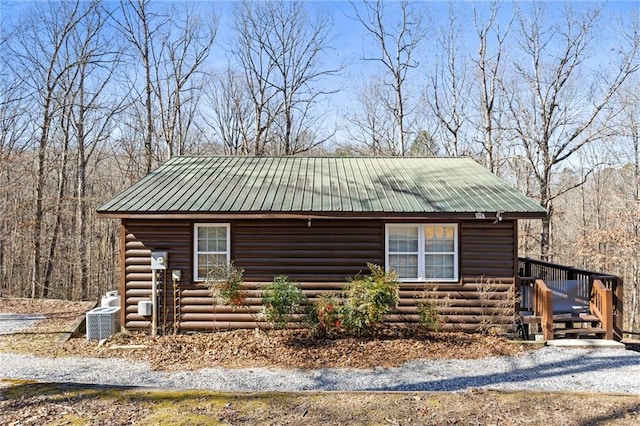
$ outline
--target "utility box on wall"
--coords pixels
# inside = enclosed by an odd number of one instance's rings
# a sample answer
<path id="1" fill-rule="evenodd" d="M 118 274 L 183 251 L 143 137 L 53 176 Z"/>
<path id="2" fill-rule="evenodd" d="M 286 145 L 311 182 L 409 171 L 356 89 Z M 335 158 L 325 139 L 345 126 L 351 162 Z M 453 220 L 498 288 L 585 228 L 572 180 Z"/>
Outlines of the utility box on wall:
<path id="1" fill-rule="evenodd" d="M 152 314 L 152 302 L 150 301 L 139 301 L 138 304 L 138 315 L 145 316 L 151 316 Z"/>
<path id="2" fill-rule="evenodd" d="M 168 262 L 168 251 L 153 251 L 151 254 L 151 270 L 166 270 Z"/>

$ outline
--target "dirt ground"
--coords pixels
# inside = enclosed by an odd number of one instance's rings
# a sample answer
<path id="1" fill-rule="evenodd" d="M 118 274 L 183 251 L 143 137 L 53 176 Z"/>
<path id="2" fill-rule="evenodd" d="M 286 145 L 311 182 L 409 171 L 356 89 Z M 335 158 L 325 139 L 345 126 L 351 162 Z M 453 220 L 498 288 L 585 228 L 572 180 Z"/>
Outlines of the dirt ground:
<path id="1" fill-rule="evenodd" d="M 60 424 L 212 424 L 383 424 L 390 425 L 431 424 L 559 425 L 640 424 L 640 397 L 628 395 L 479 391 L 475 389 L 452 393 L 380 392 L 334 393 L 246 393 L 236 394 L 188 391 L 162 391 L 67 384 L 45 384 L 0 380 L 0 417 L 2 424 L 17 425 Z M 464 358 L 471 359 L 499 355 L 514 355 L 534 348 L 518 345 L 499 337 L 451 333 L 430 333 L 413 330 L 388 330 L 370 338 L 316 339 L 304 330 L 266 332 L 257 330 L 162 336 L 156 339 L 139 334 L 119 334 L 100 344 L 78 337 L 61 344 L 60 336 L 87 307 L 75 302 L 0 298 L 0 312 L 43 314 L 49 317 L 27 330 L 11 335 L 0 336 L 0 352 L 26 352 L 41 356 L 127 357 L 147 361 L 156 369 L 180 370 L 219 366 L 234 368 L 249 367 L 311 368 L 330 367 L 368 368 L 377 366 L 390 367 L 416 358 L 439 359 Z M 145 350 L 131 350 L 131 345 L 143 345 Z"/>
<path id="2" fill-rule="evenodd" d="M 184 425 L 206 425 L 215 424 L 238 425 L 539 425 L 637 425 L 640 420 L 640 398 L 636 396 L 559 393 L 507 392 L 469 390 L 449 393 L 386 392 L 328 393 L 223 393 L 200 391 L 170 391 L 89 386 L 74 384 L 40 384 L 0 381 L 0 417 L 2 425 L 155 425 L 161 424 Z"/>

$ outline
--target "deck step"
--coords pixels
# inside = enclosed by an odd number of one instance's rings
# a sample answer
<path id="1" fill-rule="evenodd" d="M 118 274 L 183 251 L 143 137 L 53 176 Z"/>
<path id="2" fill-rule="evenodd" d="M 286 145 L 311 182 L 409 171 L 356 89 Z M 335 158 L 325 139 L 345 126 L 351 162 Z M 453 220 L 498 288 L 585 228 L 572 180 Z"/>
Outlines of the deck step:
<path id="1" fill-rule="evenodd" d="M 525 324 L 540 324 L 541 322 L 541 316 L 538 316 L 529 315 L 525 316 L 522 316 L 522 322 Z"/>
<path id="2" fill-rule="evenodd" d="M 600 337 L 604 337 L 606 333 L 604 329 L 597 327 L 591 327 L 587 328 L 562 328 L 554 329 L 554 336 L 566 336 L 570 335 L 575 336 L 585 336 L 594 335 Z"/>
<path id="3" fill-rule="evenodd" d="M 591 322 L 598 322 L 600 321 L 598 317 L 588 313 L 582 313 L 578 314 L 574 313 L 569 313 L 565 314 L 554 314 L 553 319 L 554 323 L 582 322 L 586 323 Z"/>

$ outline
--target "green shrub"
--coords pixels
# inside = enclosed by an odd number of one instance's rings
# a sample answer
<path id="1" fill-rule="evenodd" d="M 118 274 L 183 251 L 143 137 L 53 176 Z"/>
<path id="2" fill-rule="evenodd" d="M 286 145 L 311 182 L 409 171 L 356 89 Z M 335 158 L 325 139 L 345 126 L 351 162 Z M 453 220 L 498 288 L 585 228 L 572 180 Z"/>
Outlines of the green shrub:
<path id="1" fill-rule="evenodd" d="M 325 336 L 330 333 L 341 329 L 342 305 L 343 300 L 337 296 L 327 295 L 320 295 L 313 304 L 308 306 L 306 316 L 306 320 L 318 335 Z"/>
<path id="2" fill-rule="evenodd" d="M 219 304 L 230 305 L 234 307 L 244 306 L 246 299 L 246 293 L 242 288 L 244 270 L 235 266 L 233 262 L 229 262 L 224 264 L 214 266 L 209 272 L 205 283 L 211 292 L 214 299 L 214 304 Z"/>
<path id="3" fill-rule="evenodd" d="M 285 276 L 276 276 L 272 282 L 266 285 L 262 293 L 263 303 L 263 312 L 267 321 L 272 324 L 274 328 L 285 328 L 287 324 L 295 319 L 295 315 L 300 313 L 302 304 L 307 299 L 297 284 L 291 281 Z"/>
<path id="4" fill-rule="evenodd" d="M 394 272 L 385 272 L 381 266 L 367 263 L 372 275 L 355 277 L 345 288 L 345 299 L 341 309 L 340 324 L 349 334 L 360 335 L 369 334 L 382 324 L 384 315 L 397 308 L 399 297 L 399 282 Z"/>
<path id="5" fill-rule="evenodd" d="M 434 331 L 438 331 L 443 322 L 437 305 L 430 300 L 426 300 L 417 303 L 417 309 L 419 317 L 419 321 L 421 325 L 428 330 Z"/>

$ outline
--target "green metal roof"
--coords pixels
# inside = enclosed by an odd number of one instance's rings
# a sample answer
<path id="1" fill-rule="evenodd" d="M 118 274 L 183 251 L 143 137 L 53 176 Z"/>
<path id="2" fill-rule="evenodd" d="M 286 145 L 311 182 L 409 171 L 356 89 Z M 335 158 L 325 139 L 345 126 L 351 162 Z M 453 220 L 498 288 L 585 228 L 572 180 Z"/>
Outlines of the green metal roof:
<path id="1" fill-rule="evenodd" d="M 514 189 L 470 158 L 345 157 L 216 157 L 190 156 L 173 158 L 97 209 L 99 213 L 113 216 L 148 213 L 316 213 L 320 214 L 341 213 L 422 213 L 503 212 L 521 216 L 525 213 L 539 218 L 546 212 L 541 206 Z"/>

